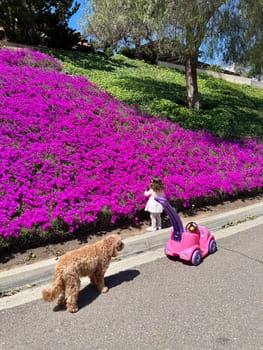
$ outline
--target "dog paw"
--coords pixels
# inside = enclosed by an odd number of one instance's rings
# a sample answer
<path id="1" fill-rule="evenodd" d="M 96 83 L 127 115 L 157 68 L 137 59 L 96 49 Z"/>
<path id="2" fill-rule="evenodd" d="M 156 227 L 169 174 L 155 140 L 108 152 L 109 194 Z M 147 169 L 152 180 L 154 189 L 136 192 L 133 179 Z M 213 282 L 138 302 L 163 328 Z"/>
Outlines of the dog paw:
<path id="1" fill-rule="evenodd" d="M 77 306 L 69 306 L 68 308 L 67 306 L 67 311 L 71 313 L 75 313 L 79 311 L 77 310 L 79 310 Z"/>
<path id="2" fill-rule="evenodd" d="M 106 286 L 102 288 L 101 293 L 107 293 L 109 289 L 107 286 Z"/>
<path id="3" fill-rule="evenodd" d="M 78 308 L 71 308 L 66 310 L 71 313 L 75 313 L 78 312 Z"/>

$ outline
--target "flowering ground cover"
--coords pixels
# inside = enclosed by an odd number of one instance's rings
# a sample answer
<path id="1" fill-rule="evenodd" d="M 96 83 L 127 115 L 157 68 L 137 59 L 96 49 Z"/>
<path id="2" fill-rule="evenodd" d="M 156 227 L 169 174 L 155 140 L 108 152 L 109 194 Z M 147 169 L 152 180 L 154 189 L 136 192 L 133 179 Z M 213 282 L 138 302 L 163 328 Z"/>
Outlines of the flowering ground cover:
<path id="1" fill-rule="evenodd" d="M 102 213 L 108 216 L 112 223 L 121 216 L 136 217 L 136 213 L 144 208 L 146 200 L 143 193 L 148 185 L 151 176 L 161 176 L 165 183 L 167 199 L 180 201 L 186 206 L 195 199 L 215 196 L 219 193 L 231 195 L 235 193 L 263 187 L 263 144 L 256 140 L 245 139 L 238 143 L 230 143 L 205 132 L 196 132 L 183 129 L 167 120 L 160 120 L 155 116 L 144 115 L 107 94 L 83 77 L 73 77 L 62 73 L 60 65 L 52 57 L 32 51 L 16 51 L 0 50 L 0 198 L 0 237 L 18 236 L 21 230 L 33 230 L 39 226 L 46 230 L 59 220 L 64 221 L 72 232 L 81 224 L 92 224 Z"/>

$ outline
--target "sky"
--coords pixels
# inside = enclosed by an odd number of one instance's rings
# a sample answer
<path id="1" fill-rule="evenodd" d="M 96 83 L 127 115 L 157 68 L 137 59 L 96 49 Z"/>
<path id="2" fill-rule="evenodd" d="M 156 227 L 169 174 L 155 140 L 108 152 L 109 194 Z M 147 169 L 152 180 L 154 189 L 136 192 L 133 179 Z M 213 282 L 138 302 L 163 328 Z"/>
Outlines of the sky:
<path id="1" fill-rule="evenodd" d="M 88 2 L 84 0 L 78 0 L 73 3 L 73 7 L 75 2 L 76 2 L 80 3 L 80 7 L 76 14 L 71 17 L 69 21 L 69 27 L 81 33 L 81 28 L 79 24 L 80 20 L 81 20 L 82 14 L 86 6 L 86 5 L 83 4 Z"/>

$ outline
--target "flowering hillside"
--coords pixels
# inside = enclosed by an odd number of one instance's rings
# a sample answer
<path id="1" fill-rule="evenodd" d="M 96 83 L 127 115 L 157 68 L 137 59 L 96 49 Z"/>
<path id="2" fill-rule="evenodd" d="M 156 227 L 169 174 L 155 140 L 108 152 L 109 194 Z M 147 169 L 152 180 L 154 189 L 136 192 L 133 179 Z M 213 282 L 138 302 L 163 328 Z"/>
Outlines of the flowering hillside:
<path id="1" fill-rule="evenodd" d="M 144 115 L 113 98 L 82 77 L 71 77 L 60 72 L 61 67 L 53 58 L 33 51 L 20 50 L 16 51 L 0 50 L 0 194 L 0 235 L 7 237 L 11 235 L 17 236 L 22 228 L 31 229 L 39 225 L 46 231 L 58 218 L 68 224 L 72 232 L 80 224 L 94 222 L 101 212 L 110 214 L 112 223 L 120 216 L 134 216 L 138 210 L 143 210 L 146 200 L 143 195 L 151 176 L 159 176 L 163 178 L 166 188 L 166 195 L 171 200 L 180 200 L 187 206 L 190 200 L 215 195 L 219 193 L 233 194 L 237 191 L 245 191 L 263 186 L 263 145 L 254 140 L 247 139 L 239 143 L 227 143 L 205 132 L 187 131 L 168 121 Z"/>

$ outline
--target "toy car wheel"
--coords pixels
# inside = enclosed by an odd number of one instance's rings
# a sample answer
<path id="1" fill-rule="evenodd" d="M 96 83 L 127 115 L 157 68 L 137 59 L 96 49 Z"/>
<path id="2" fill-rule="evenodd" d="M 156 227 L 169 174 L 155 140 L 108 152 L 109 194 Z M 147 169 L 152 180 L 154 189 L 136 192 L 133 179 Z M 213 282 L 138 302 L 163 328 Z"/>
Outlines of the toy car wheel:
<path id="1" fill-rule="evenodd" d="M 213 239 L 212 239 L 209 244 L 209 249 L 208 249 L 210 254 L 212 254 L 216 252 L 217 248 L 216 241 Z"/>
<path id="2" fill-rule="evenodd" d="M 191 260 L 192 264 L 196 266 L 200 264 L 202 260 L 202 256 L 200 250 L 195 250 L 193 254 L 192 253 L 192 257 Z"/>

